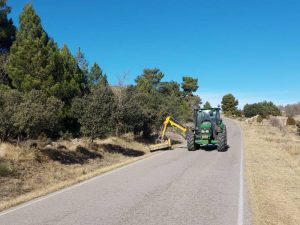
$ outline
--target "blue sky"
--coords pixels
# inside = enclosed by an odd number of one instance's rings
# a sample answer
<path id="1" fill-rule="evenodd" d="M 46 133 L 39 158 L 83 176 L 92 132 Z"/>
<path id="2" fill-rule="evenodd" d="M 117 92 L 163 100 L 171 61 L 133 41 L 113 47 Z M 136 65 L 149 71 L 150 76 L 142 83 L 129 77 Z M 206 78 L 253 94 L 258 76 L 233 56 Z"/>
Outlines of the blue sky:
<path id="1" fill-rule="evenodd" d="M 204 101 L 208 100 L 214 105 L 218 104 L 224 94 L 231 92 L 240 100 L 240 106 L 249 103 L 265 100 L 271 100 L 278 104 L 296 103 L 300 101 L 300 0 L 250 0 L 246 1 L 216 0 L 111 0 L 104 1 L 88 0 L 83 1 L 75 0 L 71 1 L 55 0 L 31 0 L 38 14 L 41 18 L 44 28 L 48 33 L 61 47 L 65 42 L 74 54 L 79 46 L 91 65 L 95 60 L 108 75 L 111 84 L 116 84 L 119 77 L 126 73 L 127 77 L 126 84 L 134 83 L 134 78 L 142 72 L 143 68 L 157 67 L 163 71 L 165 75 L 164 80 L 173 80 L 180 82 L 183 75 L 188 75 L 199 78 L 199 87 L 198 93 Z M 18 17 L 24 5 L 29 0 L 8 0 L 8 4 L 12 7 L 11 17 L 18 25 Z"/>

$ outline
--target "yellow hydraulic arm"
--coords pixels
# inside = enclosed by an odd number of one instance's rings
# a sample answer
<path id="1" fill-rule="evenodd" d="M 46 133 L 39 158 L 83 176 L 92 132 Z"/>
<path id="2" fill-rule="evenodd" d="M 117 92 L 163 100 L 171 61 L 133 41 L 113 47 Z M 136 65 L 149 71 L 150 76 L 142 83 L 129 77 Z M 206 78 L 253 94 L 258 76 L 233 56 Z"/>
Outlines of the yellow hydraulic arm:
<path id="1" fill-rule="evenodd" d="M 161 142 L 160 143 L 153 145 L 150 146 L 150 151 L 158 150 L 161 149 L 170 148 L 171 146 L 171 142 L 170 138 L 167 138 L 167 140 L 165 140 L 165 134 L 167 129 L 169 125 L 178 129 L 183 133 L 185 133 L 187 132 L 187 128 L 186 127 L 182 125 L 174 119 L 172 117 L 168 116 L 163 123 L 163 127 L 162 125 L 161 131 L 157 140 L 157 142 Z"/>
<path id="2" fill-rule="evenodd" d="M 167 117 L 166 117 L 165 121 L 164 121 L 162 129 L 159 137 L 163 140 L 165 135 L 165 133 L 169 124 L 174 127 L 175 127 L 180 130 L 184 133 L 186 133 L 187 129 L 187 128 L 182 125 L 171 117 L 169 116 Z"/>

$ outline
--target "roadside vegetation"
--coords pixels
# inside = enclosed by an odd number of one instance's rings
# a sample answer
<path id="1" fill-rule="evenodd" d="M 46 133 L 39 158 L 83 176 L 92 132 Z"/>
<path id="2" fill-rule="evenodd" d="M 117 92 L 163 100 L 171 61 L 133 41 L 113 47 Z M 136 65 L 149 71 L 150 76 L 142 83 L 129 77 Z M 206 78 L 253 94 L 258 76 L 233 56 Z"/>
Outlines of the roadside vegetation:
<path id="1" fill-rule="evenodd" d="M 266 101 L 245 105 L 242 110 L 237 110 L 238 100 L 231 94 L 223 96 L 222 107 L 225 116 L 234 118 L 239 122 L 243 130 L 245 147 L 246 177 L 250 200 L 253 222 L 256 225 L 267 225 L 272 224 L 289 225 L 300 224 L 300 218 L 299 214 L 300 208 L 300 194 L 299 190 L 300 184 L 300 110 L 299 103 L 285 106 L 277 106 L 272 102 Z"/>
<path id="2" fill-rule="evenodd" d="M 145 137 L 149 136 L 153 130 L 158 129 L 165 115 L 170 114 L 180 120 L 189 120 L 192 114 L 191 106 L 199 104 L 200 98 L 191 94 L 198 89 L 198 80 L 185 75 L 181 84 L 173 81 L 163 81 L 164 73 L 158 69 L 145 69 L 135 80 L 135 84 L 130 86 L 123 86 L 112 88 L 108 83 L 107 76 L 96 62 L 90 67 L 80 48 L 74 57 L 66 45 L 60 49 L 54 40 L 49 36 L 43 28 L 40 19 L 33 8 L 32 4 L 27 4 L 20 16 L 19 28 L 3 27 L 5 33 L 13 31 L 15 35 L 7 34 L 9 42 L 1 47 L 1 56 L 7 60 L 2 66 L 3 76 L 0 85 L 1 122 L 0 135 L 2 141 L 17 139 L 21 141 L 31 138 L 36 138 L 43 133 L 48 137 L 55 138 L 61 137 L 67 134 L 73 137 L 86 136 L 92 139 L 107 137 L 113 134 L 119 135 L 130 132 L 143 135 Z M 2 19 L 7 22 L 7 14 L 10 10 L 2 0 L 1 14 L 3 14 Z"/>
<path id="3" fill-rule="evenodd" d="M 182 122 L 191 121 L 193 113 L 192 108 L 199 105 L 201 99 L 193 94 L 198 88 L 198 80 L 190 76 L 182 76 L 182 83 L 164 80 L 164 74 L 159 68 L 146 68 L 136 77 L 134 85 L 125 85 L 125 80 L 120 80 L 119 84 L 114 86 L 110 85 L 106 74 L 96 62 L 90 66 L 80 47 L 74 56 L 66 44 L 60 47 L 42 26 L 41 20 L 34 9 L 32 4 L 26 4 L 20 16 L 18 29 L 8 15 L 12 9 L 6 4 L 6 0 L 0 0 L 0 177 L 1 209 L 57 189 L 97 174 L 109 167 L 113 167 L 146 156 L 150 154 L 145 144 L 151 142 L 153 132 L 159 129 L 166 115 L 170 115 Z"/>
<path id="4" fill-rule="evenodd" d="M 247 184 L 250 196 L 250 202 L 252 211 L 253 221 L 255 225 L 267 225 L 272 224 L 289 225 L 300 224 L 300 218 L 299 214 L 300 208 L 300 194 L 299 190 L 300 184 L 300 137 L 295 125 L 286 125 L 287 117 L 279 117 L 268 118 L 260 122 L 243 119 L 239 122 L 243 130 L 245 147 L 246 174 Z M 300 116 L 294 116 L 299 120 Z"/>
<path id="5" fill-rule="evenodd" d="M 122 165 L 150 155 L 147 146 L 152 140 L 154 131 L 159 129 L 165 117 L 169 115 L 183 123 L 192 121 L 193 109 L 201 103 L 201 99 L 193 94 L 199 87 L 198 80 L 190 76 L 183 76 L 181 83 L 164 80 L 164 74 L 159 68 L 145 68 L 136 78 L 133 85 L 125 85 L 124 80 L 120 80 L 119 84 L 114 86 L 109 84 L 107 75 L 96 62 L 89 65 L 80 47 L 74 55 L 65 43 L 61 48 L 44 29 L 39 17 L 31 4 L 27 4 L 20 16 L 19 27 L 15 27 L 9 16 L 11 9 L 7 5 L 5 0 L 0 0 L 0 199 L 0 210 L 75 183 Z M 245 140 L 247 181 L 250 191 L 251 203 L 255 224 L 300 224 L 299 214 L 300 208 L 299 200 L 300 130 L 300 108 L 298 104 L 277 107 L 274 103 L 266 101 L 245 105 L 243 109 L 238 108 L 238 99 L 230 93 L 223 97 L 221 105 L 224 115 L 229 117 L 238 118 L 243 129 Z M 203 108 L 208 109 L 213 106 L 207 101 Z"/>
<path id="6" fill-rule="evenodd" d="M 41 139 L 37 142 L 29 140 L 18 145 L 7 142 L 0 145 L 0 198 L 0 210 L 7 208 L 59 189 L 76 183 L 137 160 L 151 155 L 145 143 L 137 142 L 132 135 L 128 134 L 121 137 L 112 137 L 104 139 L 98 139 L 91 143 L 89 139 L 85 138 L 53 141 L 46 138 Z M 33 144 L 39 145 L 33 148 Z"/>

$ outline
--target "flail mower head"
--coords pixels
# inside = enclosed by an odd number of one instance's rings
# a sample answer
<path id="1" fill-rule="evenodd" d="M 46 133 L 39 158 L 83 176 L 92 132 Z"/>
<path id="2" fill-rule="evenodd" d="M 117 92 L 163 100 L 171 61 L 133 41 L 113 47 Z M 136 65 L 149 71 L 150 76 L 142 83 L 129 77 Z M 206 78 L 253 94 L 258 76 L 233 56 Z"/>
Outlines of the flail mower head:
<path id="1" fill-rule="evenodd" d="M 168 140 L 162 141 L 164 140 L 160 141 L 159 142 L 159 143 L 152 145 L 149 146 L 150 152 L 156 151 L 159 150 L 170 149 L 172 147 L 170 138 L 166 139 Z"/>

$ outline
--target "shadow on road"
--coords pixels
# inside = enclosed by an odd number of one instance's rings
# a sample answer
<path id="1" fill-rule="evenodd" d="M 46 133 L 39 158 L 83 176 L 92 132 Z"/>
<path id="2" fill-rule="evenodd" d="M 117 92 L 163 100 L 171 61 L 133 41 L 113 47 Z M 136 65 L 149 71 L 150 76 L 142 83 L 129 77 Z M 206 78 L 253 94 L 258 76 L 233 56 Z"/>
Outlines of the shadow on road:
<path id="1" fill-rule="evenodd" d="M 207 146 L 202 146 L 199 148 L 198 149 L 198 150 L 211 151 L 217 150 L 217 146 L 213 145 L 209 145 Z"/>
<path id="2" fill-rule="evenodd" d="M 215 151 L 216 150 L 217 152 L 217 146 L 215 145 L 209 145 L 205 146 L 202 146 L 198 149 L 196 150 L 202 150 L 210 152 L 211 151 Z M 229 151 L 227 150 L 231 147 L 228 145 L 227 144 L 226 149 L 226 150 L 222 152 L 224 152 Z"/>

